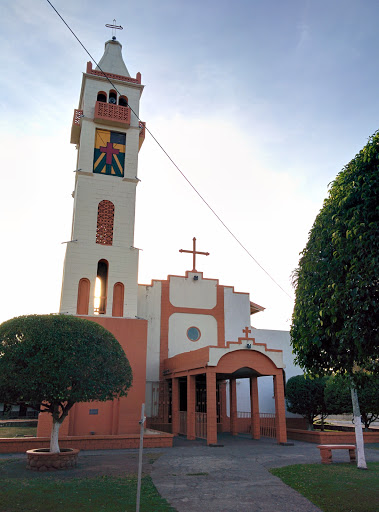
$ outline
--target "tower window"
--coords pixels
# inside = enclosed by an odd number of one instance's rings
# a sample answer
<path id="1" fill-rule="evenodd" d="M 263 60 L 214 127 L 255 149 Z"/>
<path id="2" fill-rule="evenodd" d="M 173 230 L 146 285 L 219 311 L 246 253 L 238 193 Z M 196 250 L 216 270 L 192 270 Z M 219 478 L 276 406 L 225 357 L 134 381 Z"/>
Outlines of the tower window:
<path id="1" fill-rule="evenodd" d="M 109 93 L 109 103 L 113 104 L 117 104 L 117 95 L 116 91 L 112 90 Z"/>
<path id="2" fill-rule="evenodd" d="M 107 102 L 107 96 L 105 92 L 104 91 L 100 91 L 99 93 L 98 91 L 97 97 L 97 101 L 103 102 Z"/>
<path id="3" fill-rule="evenodd" d="M 79 282 L 78 288 L 77 307 L 77 315 L 88 315 L 89 306 L 90 290 L 90 281 L 86 278 L 82 278 Z"/>
<path id="4" fill-rule="evenodd" d="M 118 102 L 120 106 L 127 107 L 128 103 L 128 98 L 125 96 L 120 96 L 119 98 L 119 102 Z"/>
<path id="5" fill-rule="evenodd" d="M 97 270 L 97 274 L 95 286 L 94 309 L 95 314 L 106 314 L 107 292 L 108 268 L 108 262 L 103 259 L 98 262 Z"/>
<path id="6" fill-rule="evenodd" d="M 99 203 L 98 208 L 97 224 L 96 235 L 96 243 L 104 245 L 112 245 L 113 241 L 114 214 L 114 204 L 110 201 L 104 200 Z"/>
<path id="7" fill-rule="evenodd" d="M 121 282 L 117 282 L 114 286 L 113 291 L 113 299 L 112 312 L 112 316 L 117 317 L 122 317 L 123 315 L 124 297 L 124 286 Z"/>

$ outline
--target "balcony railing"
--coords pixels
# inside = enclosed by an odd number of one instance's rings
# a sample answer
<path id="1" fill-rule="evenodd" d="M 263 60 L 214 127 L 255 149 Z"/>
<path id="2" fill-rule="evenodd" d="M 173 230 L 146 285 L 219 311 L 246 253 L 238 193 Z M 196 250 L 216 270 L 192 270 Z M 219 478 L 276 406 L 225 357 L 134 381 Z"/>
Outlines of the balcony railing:
<path id="1" fill-rule="evenodd" d="M 139 130 L 140 128 L 139 137 L 139 151 L 144 141 L 145 137 L 145 133 L 146 129 L 145 130 L 146 123 L 141 121 L 139 123 Z"/>
<path id="2" fill-rule="evenodd" d="M 81 119 L 83 116 L 83 110 L 74 109 L 74 113 L 73 120 L 71 131 L 71 137 L 70 142 L 74 144 L 78 144 L 79 143 L 81 127 Z"/>
<path id="3" fill-rule="evenodd" d="M 131 111 L 129 107 L 118 105 L 98 101 L 96 102 L 94 120 L 99 123 L 118 126 L 126 128 L 130 126 Z"/>

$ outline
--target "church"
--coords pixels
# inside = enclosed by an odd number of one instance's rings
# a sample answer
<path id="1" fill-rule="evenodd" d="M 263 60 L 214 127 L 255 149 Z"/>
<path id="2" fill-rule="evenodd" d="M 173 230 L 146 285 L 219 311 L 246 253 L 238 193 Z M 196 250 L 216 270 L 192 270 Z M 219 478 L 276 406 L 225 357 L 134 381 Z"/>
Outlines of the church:
<path id="1" fill-rule="evenodd" d="M 286 443 L 285 379 L 298 372 L 293 365 L 288 332 L 255 329 L 251 325 L 251 315 L 259 314 L 264 308 L 251 301 L 248 293 L 242 293 L 201 272 L 201 259 L 209 254 L 197 247 L 195 237 L 181 252 L 188 253 L 183 261 L 192 262 L 191 268 L 182 275 L 169 275 L 166 280 L 153 280 L 150 285 L 138 285 L 138 266 L 139 250 L 134 247 L 135 206 L 138 177 L 138 155 L 145 138 L 145 123 L 139 119 L 139 106 L 144 86 L 139 72 L 132 78 L 122 57 L 122 45 L 114 37 L 105 43 L 105 51 L 96 68 L 89 61 L 83 75 L 78 108 L 74 110 L 70 142 L 76 145 L 77 155 L 71 240 L 67 244 L 63 273 L 60 313 L 79 316 L 97 322 L 112 332 L 125 351 L 133 372 L 133 384 L 127 397 L 111 402 L 80 403 L 73 406 L 61 435 L 78 436 L 100 435 L 115 436 L 138 433 L 142 403 L 146 404 L 147 427 L 176 435 L 183 434 L 190 440 L 202 438 L 210 445 L 216 445 L 218 433 L 229 432 L 234 435 L 243 430 L 258 440 L 261 435 L 271 435 L 280 443 Z M 37 436 L 43 435 L 48 419 L 40 414 Z M 265 434 L 262 430 L 265 424 L 268 429 Z"/>

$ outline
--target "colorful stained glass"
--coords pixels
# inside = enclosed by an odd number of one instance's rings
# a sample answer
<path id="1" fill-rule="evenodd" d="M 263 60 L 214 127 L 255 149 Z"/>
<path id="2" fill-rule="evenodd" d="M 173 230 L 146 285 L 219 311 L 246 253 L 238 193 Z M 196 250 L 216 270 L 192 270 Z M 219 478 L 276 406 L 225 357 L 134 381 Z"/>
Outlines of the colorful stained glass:
<path id="1" fill-rule="evenodd" d="M 112 175 L 120 177 L 124 176 L 125 153 L 126 141 L 126 136 L 124 133 L 112 132 L 110 131 L 97 129 L 95 138 L 94 159 L 94 163 L 93 172 L 108 175 Z"/>

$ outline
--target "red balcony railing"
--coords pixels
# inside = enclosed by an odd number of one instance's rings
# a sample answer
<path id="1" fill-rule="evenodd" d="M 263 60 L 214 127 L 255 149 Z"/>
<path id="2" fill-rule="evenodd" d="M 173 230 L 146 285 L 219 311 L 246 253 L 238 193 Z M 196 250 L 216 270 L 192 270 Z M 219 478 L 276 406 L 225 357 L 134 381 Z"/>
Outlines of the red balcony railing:
<path id="1" fill-rule="evenodd" d="M 146 123 L 141 121 L 139 123 L 139 130 L 140 128 L 139 137 L 139 149 L 140 149 L 144 141 L 145 137 L 145 129 Z"/>
<path id="2" fill-rule="evenodd" d="M 130 126 L 131 111 L 129 107 L 127 107 L 98 101 L 96 102 L 94 120 L 99 123 L 106 124 L 115 125 L 126 128 Z"/>
<path id="3" fill-rule="evenodd" d="M 74 144 L 78 144 L 79 143 L 81 127 L 81 119 L 83 116 L 83 110 L 74 109 L 74 113 L 73 120 L 71 131 L 71 137 L 70 142 Z"/>

